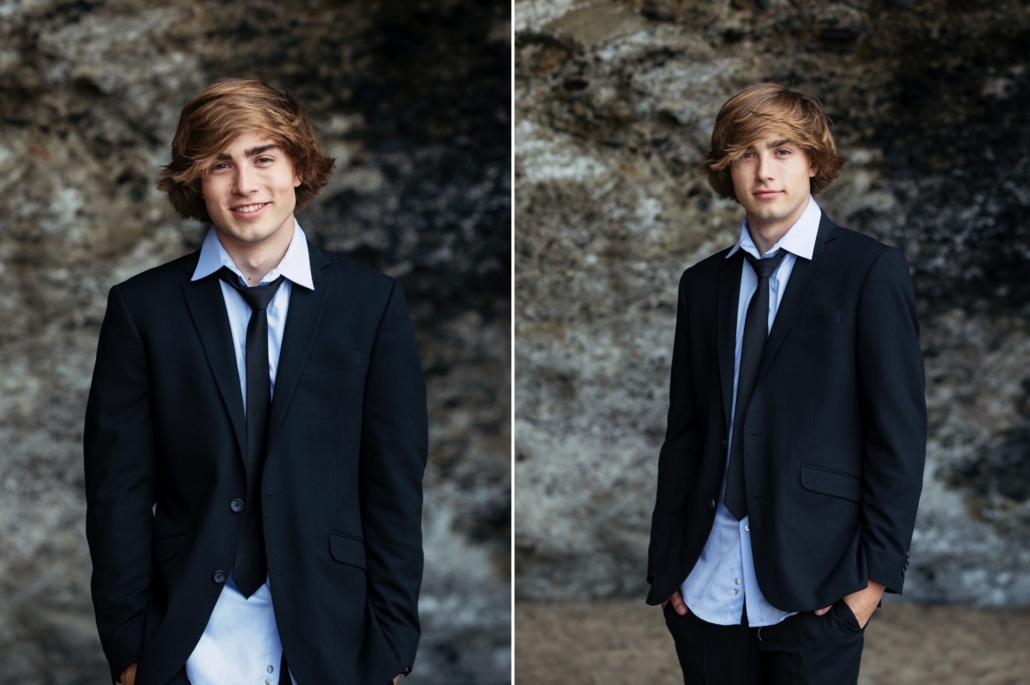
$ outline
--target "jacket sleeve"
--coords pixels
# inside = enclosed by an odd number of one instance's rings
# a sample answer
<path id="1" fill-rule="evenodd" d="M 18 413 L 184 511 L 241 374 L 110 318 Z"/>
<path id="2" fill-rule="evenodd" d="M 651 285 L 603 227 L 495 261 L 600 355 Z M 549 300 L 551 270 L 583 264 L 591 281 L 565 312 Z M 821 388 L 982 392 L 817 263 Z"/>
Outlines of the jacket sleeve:
<path id="1" fill-rule="evenodd" d="M 156 486 L 156 451 L 151 415 L 149 364 L 144 346 L 120 288 L 112 287 L 101 331 L 86 413 L 84 432 L 84 467 L 87 508 L 86 531 L 93 568 L 91 588 L 99 636 L 114 679 L 128 666 L 137 661 L 144 642 L 146 614 L 152 595 L 151 543 Z"/>
<path id="2" fill-rule="evenodd" d="M 423 570 L 423 556 L 421 531 L 422 481 L 428 450 L 428 424 L 425 381 L 401 284 L 395 280 L 371 350 L 364 395 L 359 480 L 362 523 L 365 542 L 369 598 L 377 619 L 398 662 L 395 673 L 408 672 L 412 667 L 420 635 L 418 600 Z"/>
<path id="3" fill-rule="evenodd" d="M 653 583 L 656 572 L 664 566 L 669 544 L 675 537 L 671 528 L 677 522 L 683 524 L 686 484 L 699 463 L 699 449 L 700 435 L 690 365 L 690 341 L 688 299 L 688 272 L 685 272 L 680 281 L 671 369 L 670 394 L 666 436 L 659 454 L 656 502 L 653 514 L 648 553 L 648 582 Z"/>
<path id="4" fill-rule="evenodd" d="M 923 360 L 918 339 L 919 329 L 913 287 L 906 260 L 898 250 L 888 247 L 876 259 L 867 273 L 860 296 L 857 315 L 856 349 L 861 407 L 866 425 L 864 452 L 861 543 L 867 564 L 869 578 L 885 585 L 890 592 L 901 593 L 923 480 L 927 427 Z"/>

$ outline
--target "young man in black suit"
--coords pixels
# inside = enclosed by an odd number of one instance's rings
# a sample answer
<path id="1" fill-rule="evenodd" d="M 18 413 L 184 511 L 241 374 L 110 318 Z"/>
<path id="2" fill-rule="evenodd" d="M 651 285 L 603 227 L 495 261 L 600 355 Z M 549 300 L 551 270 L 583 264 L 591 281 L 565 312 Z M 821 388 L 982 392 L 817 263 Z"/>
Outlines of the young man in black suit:
<path id="1" fill-rule="evenodd" d="M 397 281 L 346 257 L 322 251 L 308 242 L 293 215 L 327 183 L 334 161 L 324 156 L 297 99 L 257 81 L 225 80 L 212 84 L 185 106 L 160 183 L 181 216 L 212 224 L 201 250 L 111 287 L 87 408 L 84 443 L 88 538 L 93 564 L 92 593 L 101 641 L 114 678 L 127 685 L 344 683 L 385 685 L 410 670 L 419 638 L 417 603 L 423 564 L 420 523 L 427 436 L 425 384 L 402 289 Z"/>
<path id="2" fill-rule="evenodd" d="M 746 88 L 726 102 L 716 119 L 711 148 L 700 168 L 720 196 L 735 199 L 747 213 L 737 243 L 687 269 L 680 280 L 667 432 L 660 454 L 657 494 L 649 547 L 649 604 L 661 604 L 687 683 L 780 684 L 857 683 L 864 629 L 884 592 L 901 592 L 922 481 L 926 435 L 923 367 L 913 289 L 907 264 L 900 251 L 832 223 L 812 198 L 834 181 L 843 165 L 819 103 L 813 98 L 770 83 Z"/>

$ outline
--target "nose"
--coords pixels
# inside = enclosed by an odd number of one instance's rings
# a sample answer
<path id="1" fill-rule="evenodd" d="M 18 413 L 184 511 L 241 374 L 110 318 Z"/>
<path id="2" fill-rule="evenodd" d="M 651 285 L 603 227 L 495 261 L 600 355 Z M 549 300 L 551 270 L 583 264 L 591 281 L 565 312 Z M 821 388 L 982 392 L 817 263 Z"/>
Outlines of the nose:
<path id="1" fill-rule="evenodd" d="M 245 164 L 236 166 L 234 178 L 234 185 L 233 190 L 236 195 L 248 195 L 256 189 L 256 173 Z"/>
<path id="2" fill-rule="evenodd" d="M 770 180 L 773 176 L 773 161 L 770 154 L 763 152 L 757 155 L 757 162 L 755 170 L 756 178 L 763 180 Z"/>

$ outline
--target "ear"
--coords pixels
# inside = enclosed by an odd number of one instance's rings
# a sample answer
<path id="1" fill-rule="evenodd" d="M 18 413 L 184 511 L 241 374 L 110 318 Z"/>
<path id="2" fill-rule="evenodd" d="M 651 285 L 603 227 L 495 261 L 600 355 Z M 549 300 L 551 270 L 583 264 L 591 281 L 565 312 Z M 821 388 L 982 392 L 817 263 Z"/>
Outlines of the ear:
<path id="1" fill-rule="evenodd" d="M 810 178 L 815 176 L 818 172 L 818 167 L 815 165 L 811 165 L 810 168 L 809 174 Z"/>
<path id="2" fill-rule="evenodd" d="M 294 181 L 293 185 L 295 188 L 302 184 L 302 180 L 300 175 L 296 174 L 295 173 Z"/>

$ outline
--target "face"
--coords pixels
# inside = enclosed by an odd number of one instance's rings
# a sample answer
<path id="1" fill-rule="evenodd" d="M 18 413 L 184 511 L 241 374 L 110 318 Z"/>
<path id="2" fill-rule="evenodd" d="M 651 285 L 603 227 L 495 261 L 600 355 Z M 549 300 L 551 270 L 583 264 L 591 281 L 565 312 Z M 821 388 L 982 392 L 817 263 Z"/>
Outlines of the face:
<path id="1" fill-rule="evenodd" d="M 295 188 L 302 182 L 295 172 L 293 162 L 274 140 L 262 132 L 247 132 L 240 135 L 225 148 L 202 179 L 201 192 L 208 212 L 224 244 L 228 242 L 242 248 L 251 248 L 283 237 L 287 233 L 292 236 L 294 211 L 296 204 Z"/>
<path id="2" fill-rule="evenodd" d="M 731 166 L 731 175 L 735 194 L 739 203 L 745 208 L 749 225 L 760 230 L 781 228 L 789 229 L 805 210 L 810 192 L 810 180 L 817 170 L 810 162 L 807 154 L 800 148 L 788 140 L 784 134 L 775 132 L 766 135 L 754 142 L 739 160 Z"/>

